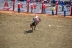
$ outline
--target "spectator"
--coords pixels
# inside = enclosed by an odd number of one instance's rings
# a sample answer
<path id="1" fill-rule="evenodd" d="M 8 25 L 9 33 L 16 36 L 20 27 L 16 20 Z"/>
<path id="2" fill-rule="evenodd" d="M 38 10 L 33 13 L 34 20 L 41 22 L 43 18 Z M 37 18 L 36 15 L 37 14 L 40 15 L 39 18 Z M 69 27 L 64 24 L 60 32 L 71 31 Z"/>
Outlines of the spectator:
<path id="1" fill-rule="evenodd" d="M 33 13 L 36 13 L 36 6 L 37 5 L 33 4 Z"/>
<path id="2" fill-rule="evenodd" d="M 31 5 L 31 13 L 33 13 L 33 5 Z"/>
<path id="3" fill-rule="evenodd" d="M 18 2 L 18 13 L 20 13 L 21 9 L 20 11 L 21 6 L 20 2 L 19 4 Z"/>
<path id="4" fill-rule="evenodd" d="M 52 11 L 52 15 L 54 15 L 55 7 L 53 4 Z"/>
<path id="5" fill-rule="evenodd" d="M 46 10 L 46 5 L 44 3 L 42 7 L 43 9 L 43 14 L 45 14 L 46 13 L 45 8 Z"/>
<path id="6" fill-rule="evenodd" d="M 67 11 L 65 7 L 64 8 L 64 18 L 66 15 L 66 11 Z"/>

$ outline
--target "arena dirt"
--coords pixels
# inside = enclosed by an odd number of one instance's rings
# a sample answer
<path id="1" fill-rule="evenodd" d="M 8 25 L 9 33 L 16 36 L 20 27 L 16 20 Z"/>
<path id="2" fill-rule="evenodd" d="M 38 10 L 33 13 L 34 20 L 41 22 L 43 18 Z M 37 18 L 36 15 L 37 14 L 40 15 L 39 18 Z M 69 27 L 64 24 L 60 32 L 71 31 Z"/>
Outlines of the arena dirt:
<path id="1" fill-rule="evenodd" d="M 65 17 L 58 15 L 60 16 L 59 18 L 57 14 L 57 16 L 54 17 L 50 15 L 47 15 L 39 14 L 40 19 L 41 17 L 41 22 L 37 25 L 36 29 L 33 33 L 31 30 L 30 26 L 29 26 L 31 22 L 33 17 L 34 17 L 34 14 L 20 13 L 11 12 L 1 11 L 0 14 L 0 48 L 72 48 L 72 18 L 70 17 Z"/>

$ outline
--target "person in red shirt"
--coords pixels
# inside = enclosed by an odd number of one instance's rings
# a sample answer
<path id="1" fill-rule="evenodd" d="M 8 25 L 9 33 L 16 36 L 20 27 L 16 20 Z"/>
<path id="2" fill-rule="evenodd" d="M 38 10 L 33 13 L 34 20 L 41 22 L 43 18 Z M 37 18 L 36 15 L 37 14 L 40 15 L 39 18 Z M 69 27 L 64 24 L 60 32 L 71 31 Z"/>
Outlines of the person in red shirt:
<path id="1" fill-rule="evenodd" d="M 33 13 L 33 5 L 31 5 L 31 13 Z"/>
<path id="2" fill-rule="evenodd" d="M 8 2 L 5 2 L 4 7 L 8 7 Z"/>
<path id="3" fill-rule="evenodd" d="M 31 5 L 31 13 L 35 13 L 36 7 L 36 5 Z"/>
<path id="4" fill-rule="evenodd" d="M 46 5 L 44 3 L 42 7 L 43 9 L 43 13 L 45 14 L 46 13 L 45 8 L 46 10 Z"/>
<path id="5" fill-rule="evenodd" d="M 33 5 L 33 13 L 36 13 L 36 5 Z"/>
<path id="6" fill-rule="evenodd" d="M 9 10 L 9 8 L 10 10 L 7 0 L 4 4 L 3 10 Z"/>
<path id="7" fill-rule="evenodd" d="M 18 3 L 18 13 L 20 13 L 20 7 L 21 9 L 20 3 Z"/>

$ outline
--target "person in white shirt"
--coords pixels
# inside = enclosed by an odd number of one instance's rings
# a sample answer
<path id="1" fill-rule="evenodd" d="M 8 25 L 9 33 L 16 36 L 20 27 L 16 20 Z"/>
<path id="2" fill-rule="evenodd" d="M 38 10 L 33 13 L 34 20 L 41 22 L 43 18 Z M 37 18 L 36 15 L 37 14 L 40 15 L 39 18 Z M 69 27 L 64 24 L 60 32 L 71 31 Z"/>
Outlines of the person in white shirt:
<path id="1" fill-rule="evenodd" d="M 66 7 L 64 7 L 64 18 L 66 15 L 66 11 L 67 11 Z"/>

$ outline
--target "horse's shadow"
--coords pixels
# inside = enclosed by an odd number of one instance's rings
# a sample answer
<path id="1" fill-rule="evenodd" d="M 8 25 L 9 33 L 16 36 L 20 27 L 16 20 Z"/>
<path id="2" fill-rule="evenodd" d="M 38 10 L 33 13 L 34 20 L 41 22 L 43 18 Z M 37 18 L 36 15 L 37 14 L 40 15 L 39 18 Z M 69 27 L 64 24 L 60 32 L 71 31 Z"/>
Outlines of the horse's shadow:
<path id="1" fill-rule="evenodd" d="M 29 33 L 33 33 L 33 30 L 29 30 L 24 32 L 25 34 Z"/>

